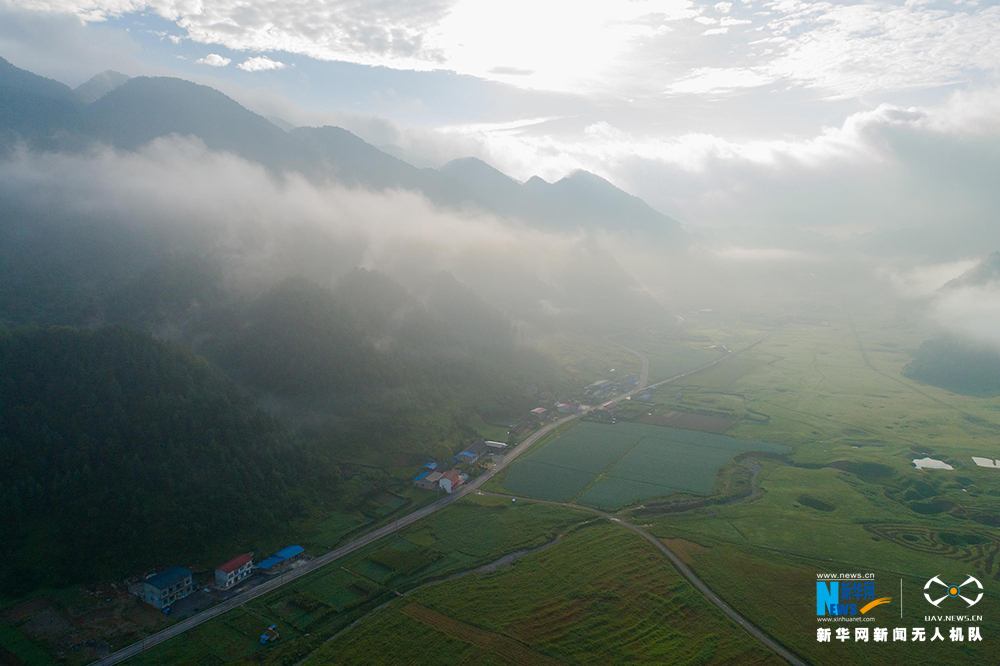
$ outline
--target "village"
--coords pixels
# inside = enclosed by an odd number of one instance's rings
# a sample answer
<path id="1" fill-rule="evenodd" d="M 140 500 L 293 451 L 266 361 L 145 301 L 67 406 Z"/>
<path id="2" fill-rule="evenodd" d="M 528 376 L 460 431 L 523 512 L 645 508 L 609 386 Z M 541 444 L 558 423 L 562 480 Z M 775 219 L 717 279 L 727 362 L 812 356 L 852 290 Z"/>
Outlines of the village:
<path id="1" fill-rule="evenodd" d="M 589 384 L 576 398 L 555 397 L 544 391 L 536 396 L 538 406 L 533 408 L 517 423 L 509 424 L 508 442 L 480 439 L 465 445 L 445 462 L 429 460 L 422 465 L 412 479 L 412 485 L 418 489 L 453 494 L 472 478 L 497 463 L 507 454 L 508 446 L 552 420 L 582 411 L 602 420 L 615 419 L 613 410 L 594 410 L 585 402 L 601 402 L 632 390 L 638 378 L 630 374 L 616 380 L 602 379 Z M 205 609 L 276 576 L 280 576 L 312 558 L 300 545 L 289 545 L 255 564 L 253 552 L 242 553 L 215 568 L 211 578 L 203 577 L 200 583 L 195 580 L 195 573 L 187 567 L 175 566 L 148 576 L 129 587 L 132 594 L 165 614 L 186 617 Z M 276 625 L 262 625 L 260 644 L 270 644 L 281 639 Z"/>
<path id="2" fill-rule="evenodd" d="M 537 395 L 540 405 L 530 410 L 520 422 L 509 425 L 509 441 L 514 442 L 552 420 L 582 411 L 593 414 L 595 418 L 615 420 L 614 409 L 604 410 L 594 410 L 582 401 L 592 402 L 605 401 L 633 389 L 638 381 L 636 375 L 630 374 L 617 380 L 605 379 L 598 380 L 585 387 L 578 400 L 570 398 L 556 398 L 545 391 Z M 506 455 L 508 443 L 482 439 L 467 446 L 457 453 L 448 462 L 427 461 L 412 480 L 414 486 L 427 490 L 438 490 L 450 494 L 467 482 L 471 473 L 490 467 Z M 648 393 L 642 396 L 645 400 L 650 397 Z"/>

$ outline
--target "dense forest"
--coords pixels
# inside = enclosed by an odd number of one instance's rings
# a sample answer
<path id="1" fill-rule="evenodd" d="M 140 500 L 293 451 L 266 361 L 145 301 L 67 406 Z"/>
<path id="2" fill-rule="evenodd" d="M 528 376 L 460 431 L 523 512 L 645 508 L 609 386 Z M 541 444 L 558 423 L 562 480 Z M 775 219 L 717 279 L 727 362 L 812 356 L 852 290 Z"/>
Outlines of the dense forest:
<path id="1" fill-rule="evenodd" d="M 517 344 L 517 331 L 503 315 L 446 272 L 404 287 L 381 272 L 351 269 L 332 280 L 298 275 L 251 287 L 233 281 L 221 258 L 174 234 L 124 228 L 98 221 L 66 225 L 23 218 L 0 231 L 0 370 L 4 382 L 0 399 L 0 509 L 5 515 L 0 553 L 8 564 L 0 574 L 0 588 L 11 591 L 138 574 L 155 566 L 218 559 L 241 549 L 291 538 L 290 521 L 322 504 L 350 509 L 389 480 L 378 468 L 407 469 L 430 458 L 446 457 L 478 435 L 466 424 L 473 410 L 494 423 L 510 423 L 533 406 L 532 390 L 557 390 L 564 380 L 554 363 Z"/>
<path id="2" fill-rule="evenodd" d="M 917 350 L 912 361 L 905 367 L 904 374 L 910 378 L 960 394 L 982 397 L 1000 396 L 1000 353 L 995 348 L 972 342 L 948 337 L 925 341 Z"/>
<path id="3" fill-rule="evenodd" d="M 282 533 L 284 524 L 308 502 L 335 496 L 340 475 L 327 456 L 293 438 L 277 423 L 243 396 L 233 383 L 203 360 L 178 346 L 153 339 L 151 335 L 115 326 L 94 330 L 64 328 L 0 330 L 0 460 L 1 551 L 5 565 L 0 570 L 0 584 L 7 590 L 24 590 L 82 580 L 95 575 L 125 575 L 150 567 L 249 547 L 263 537 Z"/>

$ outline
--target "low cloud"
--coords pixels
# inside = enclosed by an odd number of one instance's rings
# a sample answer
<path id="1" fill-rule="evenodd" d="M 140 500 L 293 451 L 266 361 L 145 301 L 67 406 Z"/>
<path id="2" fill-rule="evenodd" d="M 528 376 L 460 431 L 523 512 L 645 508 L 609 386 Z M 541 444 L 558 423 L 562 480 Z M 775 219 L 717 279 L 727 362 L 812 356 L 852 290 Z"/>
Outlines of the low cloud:
<path id="1" fill-rule="evenodd" d="M 162 138 L 133 153 L 102 148 L 83 155 L 20 153 L 0 163 L 0 191 L 12 223 L 40 218 L 66 224 L 119 225 L 124 232 L 161 237 L 164 251 L 181 246 L 213 254 L 232 283 L 254 292 L 290 275 L 301 275 L 327 286 L 356 266 L 382 270 L 405 284 L 417 283 L 440 270 L 447 270 L 517 318 L 537 318 L 543 299 L 559 302 L 564 311 L 585 310 L 593 299 L 593 280 L 610 293 L 605 302 L 615 303 L 622 289 L 639 289 L 619 267 L 620 275 L 608 270 L 615 262 L 596 241 L 581 234 L 549 233 L 485 213 L 437 208 L 419 193 L 401 191 L 375 192 L 332 184 L 318 185 L 295 173 L 276 175 L 260 166 L 229 154 L 209 151 L 199 139 Z M 599 260 L 604 266 L 602 274 L 594 273 L 590 267 Z"/>
<path id="2" fill-rule="evenodd" d="M 1000 284 L 994 284 L 950 290 L 934 299 L 930 307 L 930 315 L 935 323 L 952 333 L 1000 348 Z"/>
<path id="3" fill-rule="evenodd" d="M 909 107 L 887 104 L 850 115 L 840 126 L 828 127 L 811 137 L 737 141 L 706 133 L 690 133 L 667 138 L 635 134 L 605 122 L 590 123 L 575 134 L 555 136 L 527 127 L 520 131 L 482 127 L 448 129 L 448 138 L 460 137 L 477 146 L 469 151 L 523 181 L 535 174 L 552 181 L 577 168 L 595 172 L 666 213 L 708 234 L 730 237 L 728 242 L 804 249 L 803 245 L 825 238 L 878 255 L 919 255 L 940 261 L 958 259 L 1000 248 L 1000 228 L 995 223 L 1000 197 L 993 175 L 1000 167 L 1000 90 L 956 94 L 937 106 Z"/>
<path id="4" fill-rule="evenodd" d="M 203 64 L 214 67 L 225 67 L 231 63 L 231 59 L 214 53 L 211 53 L 195 61 L 196 63 Z M 242 65 L 239 67 L 243 68 Z"/>
<path id="5" fill-rule="evenodd" d="M 283 62 L 272 60 L 266 56 L 254 56 L 237 65 L 239 69 L 249 72 L 254 72 L 281 69 L 286 68 Z"/>

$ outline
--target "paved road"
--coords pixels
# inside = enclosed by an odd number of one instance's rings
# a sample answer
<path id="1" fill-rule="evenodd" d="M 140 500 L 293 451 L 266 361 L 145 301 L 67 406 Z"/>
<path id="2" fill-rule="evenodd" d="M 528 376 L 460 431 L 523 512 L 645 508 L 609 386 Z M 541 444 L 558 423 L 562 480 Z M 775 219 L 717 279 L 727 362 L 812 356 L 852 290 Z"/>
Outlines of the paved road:
<path id="1" fill-rule="evenodd" d="M 576 509 L 596 514 L 641 536 L 665 554 L 676 569 L 700 592 L 713 604 L 751 635 L 788 662 L 796 666 L 807 666 L 807 663 L 786 649 L 753 624 L 747 620 L 709 589 L 680 558 L 667 547 L 664 543 L 648 532 L 633 524 L 629 523 L 618 517 L 591 507 L 576 504 L 536 499 L 512 495 L 482 491 L 486 495 L 515 498 L 521 501 L 542 503 Z"/>
<path id="2" fill-rule="evenodd" d="M 91 666 L 110 666 L 121 662 L 149 648 L 181 634 L 296 579 L 399 530 L 475 491 L 490 478 L 511 463 L 515 458 L 548 433 L 562 425 L 580 416 L 576 414 L 564 417 L 548 424 L 534 433 L 508 453 L 492 468 L 462 487 L 458 491 L 356 539 L 343 546 L 307 562 L 302 566 L 267 581 L 146 638 L 111 654 L 103 659 L 93 662 Z"/>
<path id="3" fill-rule="evenodd" d="M 471 482 L 461 487 L 458 491 L 356 539 L 343 546 L 307 562 L 302 566 L 267 581 L 131 645 L 121 649 L 104 658 L 94 662 L 89 666 L 112 666 L 140 653 L 144 650 L 168 640 L 297 579 L 401 529 L 477 490 L 483 484 L 507 466 L 542 437 L 562 425 L 580 417 L 582 412 L 561 418 L 542 427 L 504 456 L 500 462 Z M 648 359 L 638 351 L 623 347 L 639 356 L 642 362 L 640 377 L 635 389 L 601 404 L 601 409 L 610 406 L 642 390 L 648 380 Z M 665 384 L 706 369 L 736 354 L 751 348 L 768 337 L 769 333 L 750 345 L 702 366 L 659 382 L 653 386 Z"/>

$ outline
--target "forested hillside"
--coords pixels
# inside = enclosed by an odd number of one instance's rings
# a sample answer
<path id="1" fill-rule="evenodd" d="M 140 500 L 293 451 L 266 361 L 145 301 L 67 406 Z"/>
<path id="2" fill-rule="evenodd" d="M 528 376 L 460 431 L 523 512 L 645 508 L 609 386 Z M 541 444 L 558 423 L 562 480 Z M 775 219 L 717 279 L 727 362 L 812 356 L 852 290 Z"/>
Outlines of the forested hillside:
<path id="1" fill-rule="evenodd" d="M 984 397 L 1000 395 L 1000 354 L 992 347 L 954 338 L 943 338 L 925 341 L 918 349 L 913 359 L 906 367 L 905 374 L 913 379 L 961 394 Z"/>
<path id="2" fill-rule="evenodd" d="M 307 502 L 335 496 L 339 474 L 326 455 L 291 438 L 277 423 L 241 395 L 234 385 L 206 362 L 181 348 L 124 328 L 110 327 L 91 331 L 64 328 L 0 331 L 0 502 L 0 551 L 5 565 L 0 569 L 0 585 L 9 590 L 24 590 L 111 575 L 120 576 L 179 561 L 195 562 L 280 537 L 288 521 Z"/>

